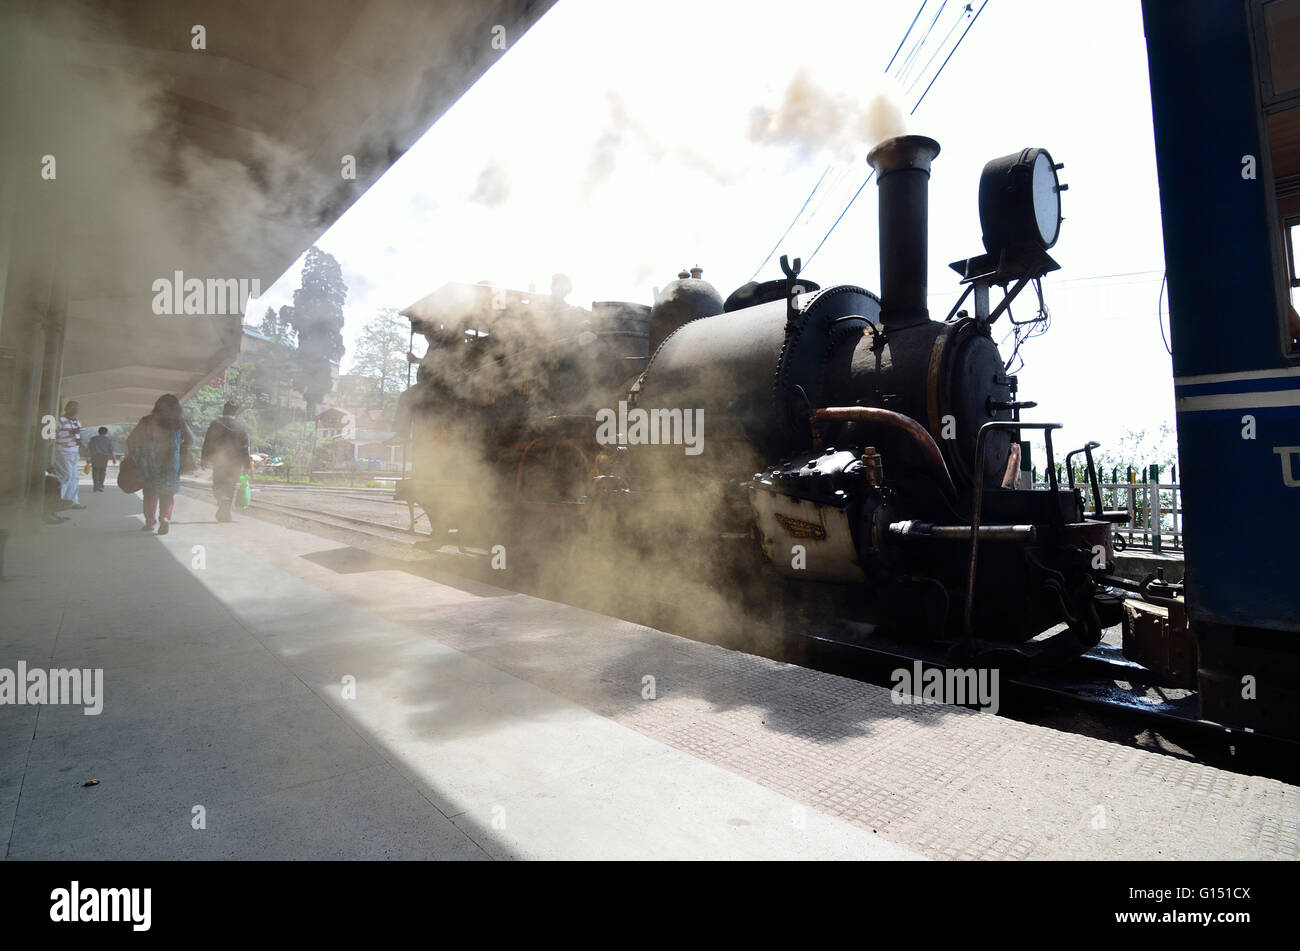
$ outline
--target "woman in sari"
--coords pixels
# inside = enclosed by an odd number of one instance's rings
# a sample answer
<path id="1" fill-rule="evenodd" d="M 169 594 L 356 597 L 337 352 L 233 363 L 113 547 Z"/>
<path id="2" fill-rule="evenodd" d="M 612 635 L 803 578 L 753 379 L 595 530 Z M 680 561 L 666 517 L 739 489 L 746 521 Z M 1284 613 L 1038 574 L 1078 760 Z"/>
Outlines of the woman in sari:
<path id="1" fill-rule="evenodd" d="M 152 413 L 141 418 L 127 439 L 128 454 L 138 468 L 143 488 L 143 513 L 145 518 L 144 531 L 153 530 L 156 521 L 158 535 L 167 534 L 173 510 L 175 495 L 178 491 L 183 458 L 187 460 L 193 437 L 186 423 L 177 396 L 165 393 L 156 402 Z"/>

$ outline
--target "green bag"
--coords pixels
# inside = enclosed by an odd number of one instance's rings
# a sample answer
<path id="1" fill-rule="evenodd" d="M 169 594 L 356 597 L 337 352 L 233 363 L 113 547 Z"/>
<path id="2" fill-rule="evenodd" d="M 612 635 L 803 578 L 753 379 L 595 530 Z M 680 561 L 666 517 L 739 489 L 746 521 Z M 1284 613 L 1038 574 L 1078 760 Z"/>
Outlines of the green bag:
<path id="1" fill-rule="evenodd" d="M 251 503 L 251 486 L 248 474 L 244 474 L 240 476 L 239 485 L 236 494 L 236 504 L 241 509 L 247 509 Z"/>

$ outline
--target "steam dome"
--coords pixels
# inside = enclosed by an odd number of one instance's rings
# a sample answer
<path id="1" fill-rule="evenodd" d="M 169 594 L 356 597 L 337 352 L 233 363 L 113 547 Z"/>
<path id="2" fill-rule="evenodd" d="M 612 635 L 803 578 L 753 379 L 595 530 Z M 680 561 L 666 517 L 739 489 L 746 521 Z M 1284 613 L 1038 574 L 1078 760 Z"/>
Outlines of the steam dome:
<path id="1" fill-rule="evenodd" d="M 688 271 L 684 270 L 660 292 L 650 314 L 650 350 L 652 354 L 664 339 L 685 323 L 699 318 L 717 315 L 723 312 L 723 298 L 712 284 L 702 279 L 702 269 L 697 266 Z"/>

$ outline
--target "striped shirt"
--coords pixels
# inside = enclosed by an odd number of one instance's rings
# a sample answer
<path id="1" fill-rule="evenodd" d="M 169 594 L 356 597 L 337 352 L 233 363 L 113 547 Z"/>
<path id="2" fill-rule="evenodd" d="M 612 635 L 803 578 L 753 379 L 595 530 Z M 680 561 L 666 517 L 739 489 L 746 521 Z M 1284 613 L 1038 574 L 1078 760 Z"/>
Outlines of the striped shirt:
<path id="1" fill-rule="evenodd" d="M 70 419 L 65 416 L 60 416 L 58 421 L 57 436 L 57 444 L 60 449 L 67 450 L 78 450 L 80 443 L 80 422 L 75 419 Z"/>

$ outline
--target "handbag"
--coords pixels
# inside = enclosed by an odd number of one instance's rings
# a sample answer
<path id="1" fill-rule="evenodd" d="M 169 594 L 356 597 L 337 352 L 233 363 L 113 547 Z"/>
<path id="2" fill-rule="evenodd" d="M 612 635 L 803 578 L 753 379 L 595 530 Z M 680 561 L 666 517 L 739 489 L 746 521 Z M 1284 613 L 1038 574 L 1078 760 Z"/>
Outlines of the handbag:
<path id="1" fill-rule="evenodd" d="M 240 478 L 235 500 L 237 505 L 241 510 L 246 509 L 251 505 L 251 488 L 249 476 L 243 473 Z"/>
<path id="2" fill-rule="evenodd" d="M 138 465 L 131 456 L 127 455 L 122 460 L 118 470 L 117 481 L 118 487 L 123 491 L 130 494 L 140 491 L 143 487 Z"/>

